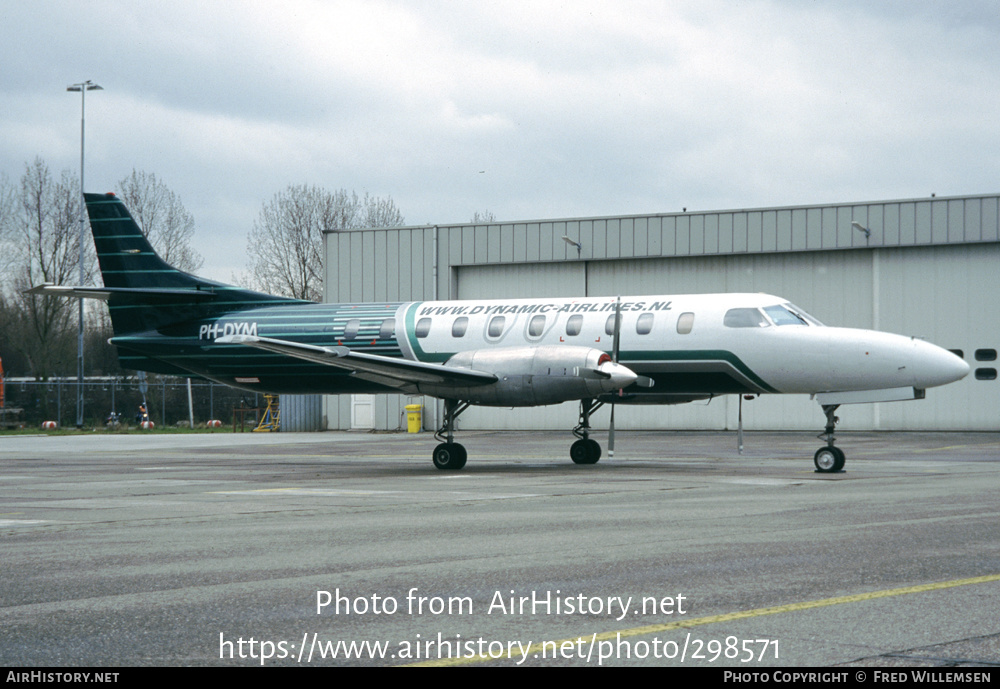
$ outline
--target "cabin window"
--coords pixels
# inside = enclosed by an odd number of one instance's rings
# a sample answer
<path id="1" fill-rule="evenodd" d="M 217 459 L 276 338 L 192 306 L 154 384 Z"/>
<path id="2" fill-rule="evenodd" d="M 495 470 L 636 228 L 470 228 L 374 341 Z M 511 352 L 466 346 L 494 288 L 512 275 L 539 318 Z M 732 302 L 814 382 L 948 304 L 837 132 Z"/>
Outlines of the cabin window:
<path id="1" fill-rule="evenodd" d="M 978 380 L 996 380 L 997 376 L 997 370 L 994 368 L 977 368 L 975 371 L 975 378 Z"/>
<path id="2" fill-rule="evenodd" d="M 454 322 L 452 328 L 452 336 L 456 338 L 464 337 L 468 328 L 469 320 L 467 317 L 459 317 Z"/>
<path id="3" fill-rule="evenodd" d="M 960 358 L 964 360 L 964 351 L 961 349 L 950 349 L 947 351 L 949 351 L 954 354 Z"/>
<path id="4" fill-rule="evenodd" d="M 975 359 L 978 361 L 995 361 L 997 358 L 997 351 L 994 349 L 977 349 L 975 352 Z"/>
<path id="5" fill-rule="evenodd" d="M 615 320 L 616 314 L 612 313 L 608 318 L 605 325 L 605 331 L 608 336 L 614 336 Z"/>
<path id="6" fill-rule="evenodd" d="M 568 320 L 566 326 L 566 332 L 567 336 L 576 336 L 580 334 L 582 328 L 583 316 L 579 314 L 574 314 Z"/>
<path id="7" fill-rule="evenodd" d="M 490 320 L 487 333 L 489 337 L 496 338 L 500 337 L 503 333 L 505 322 L 505 316 L 495 316 Z"/>
<path id="8" fill-rule="evenodd" d="M 641 335 L 645 335 L 650 333 L 652 329 L 654 317 L 654 314 L 650 313 L 641 314 L 637 320 L 636 329 L 637 334 Z"/>
<path id="9" fill-rule="evenodd" d="M 695 315 L 693 312 L 686 312 L 679 315 L 676 328 L 678 334 L 688 334 L 692 331 Z"/>
<path id="10" fill-rule="evenodd" d="M 539 337 L 543 334 L 546 318 L 544 315 L 536 315 L 531 318 L 528 327 L 528 335 L 531 337 Z"/>
<path id="11" fill-rule="evenodd" d="M 760 311 L 755 308 L 735 308 L 727 311 L 724 317 L 724 326 L 734 328 L 748 328 L 767 327 L 769 324 Z"/>
<path id="12" fill-rule="evenodd" d="M 378 337 L 383 340 L 395 338 L 395 319 L 391 318 L 383 321 L 380 327 Z"/>
<path id="13" fill-rule="evenodd" d="M 360 319 L 350 319 L 347 323 L 341 339 L 348 340 L 356 340 L 360 326 Z"/>
<path id="14" fill-rule="evenodd" d="M 429 335 L 431 324 L 431 318 L 423 318 L 418 320 L 415 330 L 415 334 L 417 338 L 425 338 Z"/>

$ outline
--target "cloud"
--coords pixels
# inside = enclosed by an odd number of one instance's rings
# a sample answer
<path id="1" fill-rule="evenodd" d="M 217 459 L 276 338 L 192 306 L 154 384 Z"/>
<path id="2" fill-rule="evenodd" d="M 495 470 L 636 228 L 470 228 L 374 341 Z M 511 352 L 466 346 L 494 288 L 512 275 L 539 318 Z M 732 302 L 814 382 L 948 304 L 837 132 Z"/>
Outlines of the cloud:
<path id="1" fill-rule="evenodd" d="M 10 68 L 1 73 L 0 171 L 16 179 L 25 161 L 41 156 L 55 169 L 78 166 L 79 100 L 65 85 L 91 77 L 107 89 L 88 98 L 88 180 L 105 188 L 137 167 L 157 174 L 180 195 L 197 219 L 196 246 L 221 280 L 241 267 L 244 238 L 262 202 L 288 185 L 302 183 L 392 195 L 410 223 L 466 221 L 474 211 L 488 209 L 501 219 L 651 212 L 681 208 L 739 207 L 988 191 L 995 187 L 999 164 L 984 152 L 997 148 L 1000 23 L 991 3 L 851 2 L 731 1 L 649 2 L 318 2 L 114 3 L 49 0 L 6 9 L 0 37 L 10 48 Z"/>

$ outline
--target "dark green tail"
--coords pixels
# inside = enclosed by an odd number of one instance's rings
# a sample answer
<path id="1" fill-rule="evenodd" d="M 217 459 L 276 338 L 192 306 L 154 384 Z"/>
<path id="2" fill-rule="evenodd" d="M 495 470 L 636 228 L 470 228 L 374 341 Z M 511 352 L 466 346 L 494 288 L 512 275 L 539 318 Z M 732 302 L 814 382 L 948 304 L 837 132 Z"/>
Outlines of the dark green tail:
<path id="1" fill-rule="evenodd" d="M 104 286 L 113 290 L 108 302 L 114 331 L 116 336 L 162 329 L 169 326 L 221 315 L 226 313 L 296 300 L 251 291 L 197 277 L 174 268 L 159 257 L 122 202 L 113 194 L 84 194 Z"/>

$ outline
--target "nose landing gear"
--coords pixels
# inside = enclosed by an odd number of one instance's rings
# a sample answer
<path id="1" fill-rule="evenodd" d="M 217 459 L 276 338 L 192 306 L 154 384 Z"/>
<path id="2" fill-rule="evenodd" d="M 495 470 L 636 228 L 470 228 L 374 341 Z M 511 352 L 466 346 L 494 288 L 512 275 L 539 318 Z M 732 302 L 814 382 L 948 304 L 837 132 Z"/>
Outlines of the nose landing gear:
<path id="1" fill-rule="evenodd" d="M 835 473 L 843 471 L 845 460 L 845 453 L 839 448 L 834 445 L 835 439 L 834 430 L 839 418 L 835 416 L 835 412 L 839 406 L 838 404 L 821 406 L 827 418 L 827 423 L 824 433 L 819 435 L 819 439 L 826 441 L 827 445 L 818 449 L 814 456 L 814 463 L 817 473 Z"/>

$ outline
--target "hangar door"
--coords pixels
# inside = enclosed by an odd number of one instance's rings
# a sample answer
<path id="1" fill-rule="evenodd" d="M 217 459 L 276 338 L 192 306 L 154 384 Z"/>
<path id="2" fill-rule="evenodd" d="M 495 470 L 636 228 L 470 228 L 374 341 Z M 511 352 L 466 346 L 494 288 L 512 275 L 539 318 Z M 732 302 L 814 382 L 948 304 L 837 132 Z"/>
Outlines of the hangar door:
<path id="1" fill-rule="evenodd" d="M 458 298 L 469 299 L 557 296 L 592 296 L 740 292 L 764 292 L 787 298 L 829 325 L 875 329 L 922 337 L 947 348 L 965 349 L 965 358 L 974 366 L 996 366 L 971 361 L 974 353 L 997 351 L 999 317 L 973 317 L 984 309 L 976 284 L 987 284 L 999 252 L 996 245 L 883 249 L 875 251 L 832 251 L 457 267 Z M 947 429 L 989 430 L 995 427 L 995 412 L 1000 382 L 977 380 L 972 374 L 962 382 L 928 391 L 926 400 L 885 404 L 844 405 L 838 412 L 843 430 L 892 429 L 932 430 Z M 738 398 L 726 395 L 710 402 L 674 406 L 618 407 L 615 421 L 620 429 L 736 429 Z M 821 430 L 824 419 L 817 403 L 805 396 L 765 396 L 743 404 L 744 424 L 749 430 Z M 577 402 L 532 409 L 472 408 L 462 416 L 463 429 L 571 429 L 577 421 Z M 603 408 L 593 419 L 594 428 L 607 426 L 608 410 Z M 994 302 L 987 310 L 996 313 L 999 307 Z"/>

